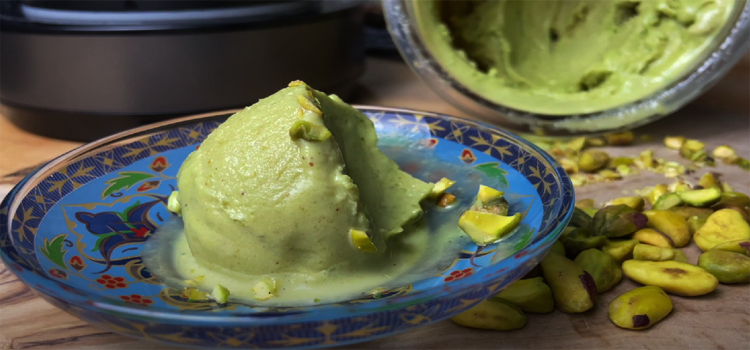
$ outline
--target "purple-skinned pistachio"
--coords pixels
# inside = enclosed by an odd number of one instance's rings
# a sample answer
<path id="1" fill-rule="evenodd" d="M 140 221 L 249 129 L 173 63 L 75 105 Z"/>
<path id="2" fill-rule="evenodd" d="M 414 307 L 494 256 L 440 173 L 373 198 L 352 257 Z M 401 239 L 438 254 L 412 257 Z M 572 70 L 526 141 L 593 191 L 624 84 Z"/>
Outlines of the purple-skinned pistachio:
<path id="1" fill-rule="evenodd" d="M 557 307 L 560 311 L 568 313 L 578 313 L 587 311 L 593 307 L 596 296 L 596 284 L 592 277 L 579 266 L 566 257 L 556 253 L 550 253 L 544 258 L 540 264 L 546 281 L 552 291 L 555 301 Z"/>
<path id="2" fill-rule="evenodd" d="M 615 205 L 607 206 L 599 210 L 595 215 L 591 226 L 595 235 L 610 237 L 621 237 L 632 233 L 647 226 L 648 218 L 641 213 L 637 212 L 628 206 L 621 204 Z"/>
<path id="3" fill-rule="evenodd" d="M 587 249 L 582 252 L 575 258 L 574 262 L 581 267 L 590 275 L 595 283 L 595 287 L 594 292 L 599 293 L 607 291 L 620 281 L 622 277 L 622 271 L 619 264 L 609 255 L 598 249 Z M 585 284 L 587 282 L 582 279 Z"/>
<path id="4" fill-rule="evenodd" d="M 596 284 L 592 276 L 588 272 L 584 271 L 579 277 L 582 283 L 592 302 L 595 302 L 597 298 L 597 289 Z"/>
<path id="5" fill-rule="evenodd" d="M 647 327 L 650 325 L 650 321 L 648 315 L 644 314 L 642 315 L 636 315 L 632 317 L 633 325 L 636 328 L 642 328 Z"/>

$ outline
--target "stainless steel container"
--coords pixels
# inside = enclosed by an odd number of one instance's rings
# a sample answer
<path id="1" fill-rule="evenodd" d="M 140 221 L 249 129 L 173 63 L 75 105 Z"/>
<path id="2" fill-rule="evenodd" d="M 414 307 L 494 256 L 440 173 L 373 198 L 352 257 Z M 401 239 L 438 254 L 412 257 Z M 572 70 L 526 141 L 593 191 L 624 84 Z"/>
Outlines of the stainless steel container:
<path id="1" fill-rule="evenodd" d="M 4 2 L 0 22 L 0 100 L 4 106 L 4 115 L 21 128 L 47 136 L 83 141 L 95 139 L 146 123 L 175 116 L 247 106 L 294 80 L 303 80 L 321 90 L 346 95 L 364 69 L 364 51 L 362 39 L 363 12 L 358 2 L 346 1 L 281 1 L 207 2 L 203 8 L 173 9 L 175 5 L 197 6 L 195 2 L 112 1 L 107 3 L 141 4 L 147 9 L 61 9 L 53 2 L 49 7 L 35 7 L 37 2 L 17 2 L 15 9 Z M 101 2 L 93 2 L 92 7 L 99 6 Z M 68 2 L 80 7 L 81 2 Z"/>

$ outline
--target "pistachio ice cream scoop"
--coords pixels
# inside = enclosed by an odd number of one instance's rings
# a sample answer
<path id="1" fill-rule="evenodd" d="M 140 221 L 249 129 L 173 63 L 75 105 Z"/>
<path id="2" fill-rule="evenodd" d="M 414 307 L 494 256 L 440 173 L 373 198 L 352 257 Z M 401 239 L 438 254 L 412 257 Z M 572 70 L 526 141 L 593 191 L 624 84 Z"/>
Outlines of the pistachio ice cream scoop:
<path id="1" fill-rule="evenodd" d="M 294 82 L 288 87 L 235 114 L 210 134 L 197 150 L 186 159 L 178 174 L 179 191 L 171 202 L 173 207 L 178 204 L 191 253 L 199 263 L 251 275 L 263 275 L 279 273 L 310 273 L 364 263 L 373 254 L 384 254 L 387 237 L 401 231 L 403 227 L 423 214 L 419 202 L 429 194 L 433 186 L 410 176 L 377 149 L 377 138 L 373 124 L 367 117 L 338 99 L 314 90 L 301 82 Z"/>

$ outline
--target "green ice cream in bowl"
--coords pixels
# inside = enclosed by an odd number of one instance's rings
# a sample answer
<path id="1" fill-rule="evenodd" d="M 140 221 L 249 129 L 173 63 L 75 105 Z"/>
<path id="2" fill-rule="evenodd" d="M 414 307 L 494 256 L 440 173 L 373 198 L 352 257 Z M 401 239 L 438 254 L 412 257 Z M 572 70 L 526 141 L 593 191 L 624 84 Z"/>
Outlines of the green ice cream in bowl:
<path id="1" fill-rule="evenodd" d="M 574 202 L 572 184 L 563 170 L 549 155 L 519 137 L 482 123 L 428 112 L 350 105 L 298 81 L 243 110 L 187 117 L 131 130 L 82 146 L 44 165 L 17 185 L 0 206 L 0 257 L 9 269 L 47 301 L 84 320 L 118 333 L 172 344 L 199 347 L 268 348 L 308 348 L 351 344 L 397 333 L 452 317 L 492 296 L 539 264 L 570 219 Z"/>
<path id="2" fill-rule="evenodd" d="M 409 253 L 398 254 L 399 250 L 387 249 L 386 240 L 400 233 L 423 214 L 420 204 L 430 193 L 434 185 L 415 178 L 400 169 L 396 163 L 378 150 L 376 129 L 366 116 L 334 96 L 328 96 L 299 82 L 234 115 L 212 133 L 184 162 L 178 174 L 178 190 L 171 198 L 184 223 L 185 240 L 177 240 L 177 261 L 172 264 L 160 262 L 160 257 L 146 258 L 147 265 L 153 260 L 155 266 L 175 265 L 181 279 L 198 280 L 197 286 L 209 291 L 218 284 L 248 300 L 259 299 L 251 287 L 271 283 L 273 291 L 269 303 L 284 305 L 327 303 L 360 297 L 363 291 L 370 291 L 389 283 L 389 276 L 397 276 L 414 266 L 428 244 L 424 225 L 411 225 L 409 244 L 400 242 Z M 444 248 L 446 240 L 459 238 L 454 231 L 432 237 L 430 246 Z M 355 249 L 362 238 L 369 249 Z M 160 276 L 162 268 L 153 272 Z"/>

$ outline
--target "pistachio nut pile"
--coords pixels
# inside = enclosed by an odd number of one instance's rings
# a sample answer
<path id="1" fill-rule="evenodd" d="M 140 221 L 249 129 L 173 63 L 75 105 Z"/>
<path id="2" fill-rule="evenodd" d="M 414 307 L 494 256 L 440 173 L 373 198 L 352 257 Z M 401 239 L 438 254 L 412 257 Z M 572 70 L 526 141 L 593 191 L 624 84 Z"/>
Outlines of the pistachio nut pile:
<path id="1" fill-rule="evenodd" d="M 473 328 L 511 330 L 523 327 L 526 323 L 525 313 L 550 313 L 556 308 L 564 313 L 581 313 L 595 307 L 598 293 L 606 292 L 626 277 L 644 286 L 623 293 L 610 302 L 608 312 L 610 320 L 618 327 L 636 330 L 648 328 L 665 318 L 674 309 L 669 295 L 695 297 L 713 292 L 721 284 L 750 283 L 750 196 L 734 191 L 730 185 L 719 180 L 716 174 L 707 171 L 695 185 L 679 179 L 670 185 L 663 184 L 636 191 L 637 195 L 613 199 L 598 208 L 593 199 L 578 200 L 570 223 L 548 254 L 531 273 L 510 285 L 500 293 L 452 319 L 457 324 Z M 622 133 L 595 140 L 581 138 L 562 143 L 549 144 L 547 148 L 573 176 L 578 175 L 578 186 L 591 182 L 610 181 L 643 169 L 678 178 L 693 167 L 712 166 L 718 160 L 749 170 L 750 164 L 727 146 L 719 146 L 709 154 L 702 142 L 678 137 L 666 137 L 665 146 L 679 151 L 681 156 L 693 162 L 687 166 L 654 158 L 652 152 L 647 151 L 634 158 L 612 158 L 602 151 L 585 148 L 597 145 L 621 145 L 633 142 L 633 133 Z M 691 264 L 682 250 L 694 242 L 702 251 L 696 264 Z"/>
<path id="2" fill-rule="evenodd" d="M 656 157 L 652 150 L 646 150 L 633 157 L 613 157 L 596 147 L 609 146 L 626 146 L 634 143 L 638 140 L 633 133 L 629 132 L 610 134 L 597 138 L 579 137 L 564 141 L 533 140 L 536 145 L 548 152 L 557 160 L 570 176 L 574 186 L 578 187 L 586 184 L 619 180 L 624 177 L 636 174 L 643 170 L 663 174 L 669 178 L 676 178 L 696 171 L 701 168 L 715 166 L 718 159 L 725 164 L 734 165 L 750 172 L 750 160 L 744 158 L 737 155 L 734 149 L 727 145 L 717 146 L 710 155 L 703 142 L 679 136 L 667 136 L 664 141 L 666 147 L 678 151 L 681 156 L 690 162 L 686 165 Z M 651 140 L 647 135 L 639 139 L 646 141 Z"/>

